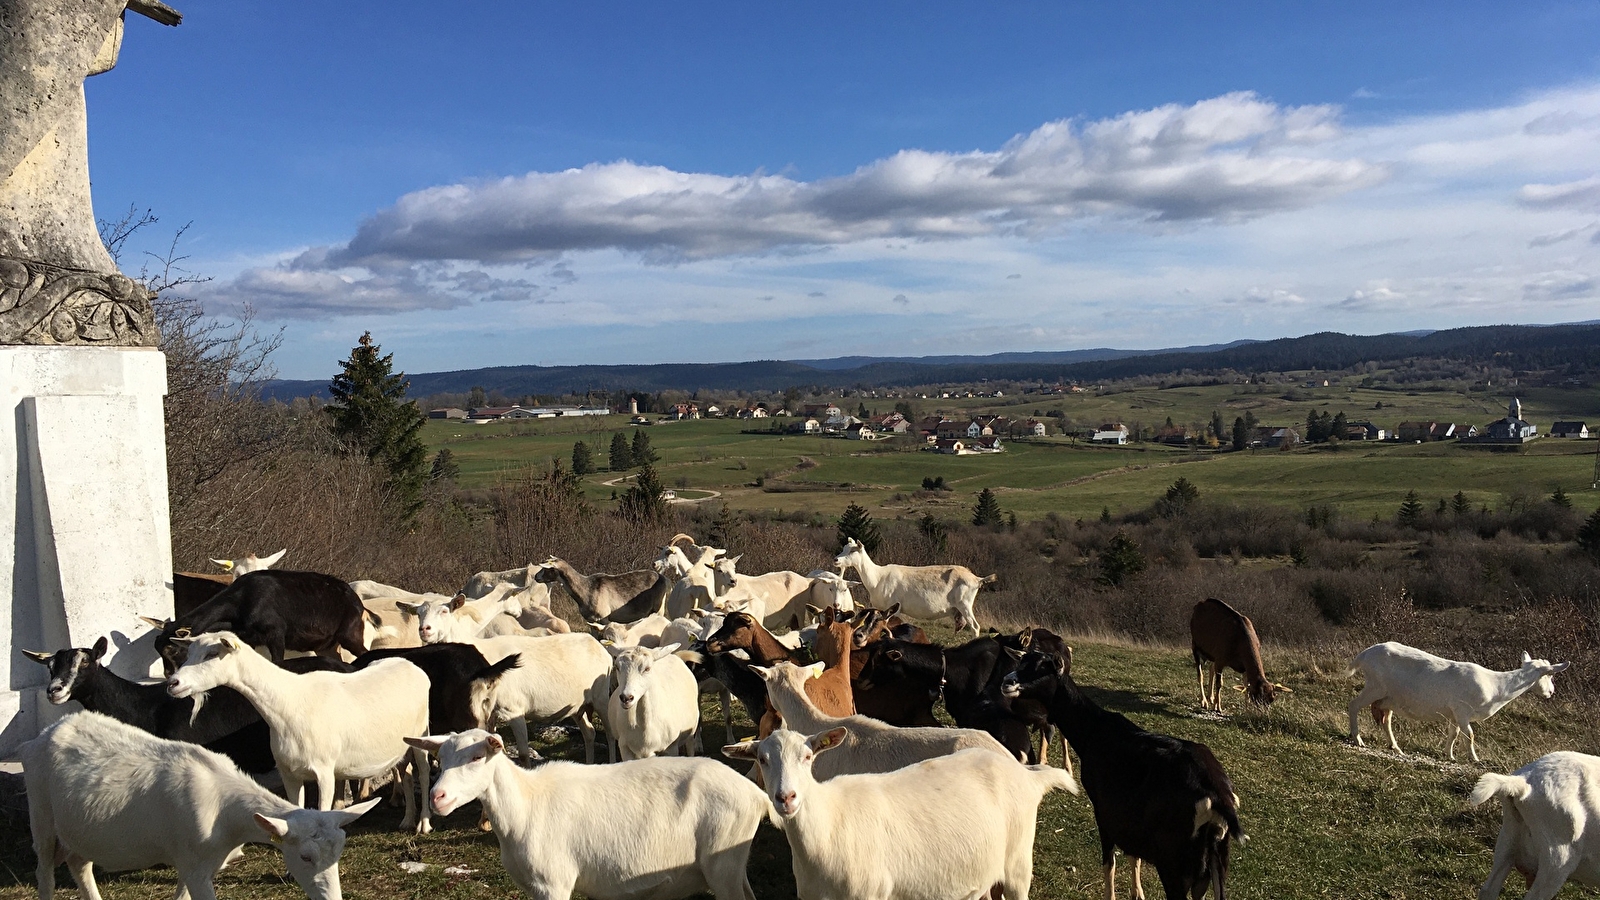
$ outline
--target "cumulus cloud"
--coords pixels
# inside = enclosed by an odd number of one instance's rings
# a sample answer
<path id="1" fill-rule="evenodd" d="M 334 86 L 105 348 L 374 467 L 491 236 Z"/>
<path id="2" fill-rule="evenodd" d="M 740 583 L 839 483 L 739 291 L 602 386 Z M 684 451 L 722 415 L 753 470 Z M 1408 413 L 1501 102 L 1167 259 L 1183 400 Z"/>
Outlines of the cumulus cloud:
<path id="1" fill-rule="evenodd" d="M 903 306 L 907 306 L 910 304 L 910 300 L 905 294 L 901 293 L 896 295 L 891 299 L 893 303 Z"/>
<path id="2" fill-rule="evenodd" d="M 1358 158 L 1327 158 L 1310 150 L 1338 136 L 1337 109 L 1329 106 L 1281 107 L 1245 91 L 1188 105 L 1169 105 L 1090 122 L 1058 120 L 1016 137 L 997 150 L 959 153 L 904 150 L 843 176 L 808 182 L 762 173 L 734 176 L 686 172 L 622 161 L 416 191 L 365 221 L 348 244 L 329 253 L 331 265 L 450 260 L 497 262 L 546 258 L 576 250 L 623 249 L 660 261 L 764 253 L 780 248 L 833 245 L 877 238 L 943 239 L 1003 232 L 1033 233 L 1067 220 L 1099 215 L 1121 215 L 1157 220 L 1236 220 L 1304 206 L 1383 179 L 1384 167 Z"/>

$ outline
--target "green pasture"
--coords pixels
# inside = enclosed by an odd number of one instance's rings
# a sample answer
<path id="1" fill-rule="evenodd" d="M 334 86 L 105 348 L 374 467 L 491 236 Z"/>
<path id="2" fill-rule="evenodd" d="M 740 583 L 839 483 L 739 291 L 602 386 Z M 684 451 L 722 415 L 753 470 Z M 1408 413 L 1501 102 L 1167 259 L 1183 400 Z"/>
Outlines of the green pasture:
<path id="1" fill-rule="evenodd" d="M 1198 715 L 1194 672 L 1185 649 L 1075 641 L 1074 675 L 1099 701 L 1150 729 L 1204 742 L 1212 748 L 1234 781 L 1249 844 L 1234 848 L 1229 895 L 1246 900 L 1310 900 L 1316 898 L 1411 900 L 1473 896 L 1489 870 L 1499 809 L 1468 810 L 1464 798 L 1482 771 L 1509 771 L 1553 749 L 1599 751 L 1589 719 L 1561 693 L 1554 701 L 1519 699 L 1478 729 L 1483 765 L 1444 761 L 1438 726 L 1401 721 L 1396 728 L 1408 756 L 1347 745 L 1345 707 L 1359 685 L 1343 677 L 1345 651 L 1322 658 L 1268 654 L 1272 676 L 1294 689 L 1267 712 L 1240 711 L 1238 692 L 1225 691 L 1229 716 Z M 350 899 L 484 900 L 520 895 L 500 864 L 496 838 L 476 830 L 478 809 L 471 805 L 435 822 L 436 833 L 420 838 L 395 831 L 400 811 L 383 806 L 352 827 L 342 864 L 343 892 Z M 1098 843 L 1088 801 L 1056 793 L 1041 805 L 1035 848 L 1033 896 L 1045 900 L 1103 897 Z M 291 900 L 302 896 L 271 847 L 250 844 L 241 860 L 218 876 L 218 897 Z M 762 900 L 794 897 L 787 844 L 781 832 L 763 823 L 749 866 L 755 895 Z M 34 865 L 25 824 L 13 819 L 0 830 L 0 900 L 32 898 Z M 110 900 L 164 900 L 173 894 L 172 870 L 152 870 L 100 878 Z M 714 699 L 703 706 L 708 748 L 725 741 Z M 574 758 L 582 749 L 571 737 L 540 745 L 544 755 Z M 754 732 L 741 710 L 735 721 L 735 738 Z M 1162 896 L 1153 871 L 1146 871 L 1147 895 Z M 75 894 L 64 868 L 58 873 L 58 891 Z M 425 863 L 427 871 L 411 875 L 400 868 L 402 862 Z M 1120 890 L 1127 896 L 1129 866 L 1122 864 Z M 1515 897 L 1523 887 L 1515 874 L 1506 890 Z M 1581 897 L 1580 888 L 1568 886 L 1559 897 Z M 444 874 L 452 866 L 466 867 L 462 874 Z M 1372 735 L 1370 716 L 1362 725 Z"/>
<path id="2" fill-rule="evenodd" d="M 854 501 L 885 515 L 959 515 L 982 487 L 1000 491 L 1002 506 L 1028 520 L 1052 512 L 1071 517 L 1096 516 L 1105 507 L 1116 513 L 1142 509 L 1182 475 L 1209 496 L 1300 509 L 1313 504 L 1335 504 L 1348 516 L 1392 515 L 1408 490 L 1416 490 L 1427 504 L 1463 491 L 1474 503 L 1498 508 L 1512 495 L 1545 496 L 1560 485 L 1583 514 L 1600 505 L 1600 492 L 1591 490 L 1597 443 L 1545 439 L 1507 452 L 1473 448 L 1451 442 L 1419 445 L 1345 443 L 1337 449 L 1304 448 L 1293 451 L 1195 452 L 1153 444 L 1091 446 L 1061 438 L 1009 442 L 1004 453 L 956 457 L 917 450 L 904 441 L 866 443 L 830 437 L 740 433 L 748 424 L 721 419 L 649 425 L 651 444 L 661 458 L 656 466 L 666 486 L 689 491 L 683 497 L 728 504 L 735 510 L 836 513 Z M 570 456 L 574 440 L 590 442 L 601 465 L 613 432 L 633 433 L 619 416 L 599 421 L 549 421 L 481 425 L 429 422 L 424 434 L 432 450 L 448 447 L 461 467 L 463 488 L 485 487 Z M 603 472 L 585 477 L 585 490 L 596 503 L 608 503 L 622 473 Z M 942 476 L 952 491 L 936 494 L 920 491 L 923 478 Z"/>

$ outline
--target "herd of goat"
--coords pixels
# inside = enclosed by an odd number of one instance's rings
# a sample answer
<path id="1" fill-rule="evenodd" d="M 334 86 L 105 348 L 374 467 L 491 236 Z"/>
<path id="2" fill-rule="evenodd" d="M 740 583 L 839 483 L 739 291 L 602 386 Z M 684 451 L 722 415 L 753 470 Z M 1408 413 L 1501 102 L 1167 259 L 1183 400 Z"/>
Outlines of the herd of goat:
<path id="1" fill-rule="evenodd" d="M 1072 648 L 1048 629 L 983 634 L 973 607 L 983 579 L 962 566 L 880 566 L 853 540 L 835 558 L 837 572 L 739 574 L 736 558 L 679 534 L 649 570 L 584 576 L 561 559 L 473 577 L 457 595 L 417 594 L 380 584 L 270 568 L 284 556 L 222 561 L 230 576 L 175 575 L 175 618 L 150 621 L 166 680 L 148 683 L 121 678 L 103 664 L 108 642 L 26 655 L 49 668 L 48 701 L 82 705 L 21 749 L 41 900 L 52 897 L 56 866 L 65 862 L 88 900 L 100 900 L 91 867 L 122 871 L 166 864 L 177 870 L 179 899 L 212 900 L 214 874 L 251 841 L 279 845 L 291 875 L 313 900 L 341 900 L 338 865 L 347 826 L 379 801 L 352 799 L 392 774 L 406 804 L 402 828 L 428 833 L 432 818 L 477 800 L 511 879 L 532 898 L 678 898 L 708 891 L 721 900 L 753 900 L 745 865 L 762 819 L 784 830 L 802 900 L 1028 897 L 1038 805 L 1051 790 L 1087 793 L 1101 841 L 1106 897 L 1115 898 L 1115 851 L 1132 860 L 1132 896 L 1142 899 L 1141 864 L 1153 866 L 1168 898 L 1225 897 L 1230 845 L 1247 841 L 1232 781 L 1207 745 L 1150 732 L 1092 701 L 1072 679 Z M 1529 898 L 1551 898 L 1567 879 L 1600 885 L 1600 850 L 1585 828 L 1600 817 L 1600 758 L 1555 752 L 1510 775 L 1484 774 L 1470 796 L 1473 806 L 1500 797 L 1505 817 L 1483 899 L 1496 897 L 1513 867 L 1530 878 Z M 1392 714 L 1449 721 L 1477 760 L 1473 727 L 1525 691 L 1550 697 L 1561 665 L 1525 656 L 1521 668 L 1502 673 L 1387 642 L 1355 657 L 1366 686 L 1349 706 L 1351 739 L 1360 744 L 1358 713 L 1369 707 L 1395 749 Z M 1249 701 L 1267 705 L 1284 686 L 1268 681 L 1251 620 L 1214 598 L 1196 604 L 1190 625 L 1202 707 L 1220 711 L 1224 668 L 1241 672 Z M 752 762 L 746 774 L 701 755 L 701 693 L 716 692 L 729 739 L 735 697 L 758 728 L 754 738 L 721 747 L 722 757 Z M 541 760 L 529 745 L 528 725 L 572 721 L 583 738 L 587 764 Z M 917 623 L 943 618 L 980 635 L 956 647 L 933 644 Z M 592 633 L 576 633 L 550 609 L 552 587 L 571 596 Z M 611 765 L 596 765 L 596 725 L 603 727 Z M 1053 736 L 1061 735 L 1061 769 L 1049 765 Z M 942 727 L 933 710 L 940 700 L 956 727 Z M 516 759 L 496 729 L 509 725 Z M 283 797 L 261 785 L 278 777 Z"/>

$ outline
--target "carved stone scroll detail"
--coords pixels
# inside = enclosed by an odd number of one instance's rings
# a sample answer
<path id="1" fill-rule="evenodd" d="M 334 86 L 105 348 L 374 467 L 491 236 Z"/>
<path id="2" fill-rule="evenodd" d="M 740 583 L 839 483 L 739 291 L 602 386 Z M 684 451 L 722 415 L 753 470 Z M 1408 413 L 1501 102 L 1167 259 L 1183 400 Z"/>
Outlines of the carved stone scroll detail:
<path id="1" fill-rule="evenodd" d="M 152 305 L 153 294 L 140 284 L 120 273 L 101 273 L 60 267 L 37 261 L 0 257 L 0 344 L 157 346 L 159 338 Z"/>

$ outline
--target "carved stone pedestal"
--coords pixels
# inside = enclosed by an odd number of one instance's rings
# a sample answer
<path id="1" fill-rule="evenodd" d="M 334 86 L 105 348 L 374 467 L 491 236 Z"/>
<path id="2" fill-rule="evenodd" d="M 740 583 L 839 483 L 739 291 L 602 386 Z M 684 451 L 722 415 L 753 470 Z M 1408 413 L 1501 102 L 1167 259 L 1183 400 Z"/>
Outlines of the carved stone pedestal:
<path id="1" fill-rule="evenodd" d="M 140 614 L 164 618 L 171 615 L 171 551 L 164 443 L 163 398 L 166 391 L 165 356 L 151 347 L 0 346 L 0 545 L 14 548 L 11 566 L 0 565 L 0 656 L 6 677 L 0 688 L 0 754 L 8 754 L 60 713 L 43 698 L 47 669 L 19 654 L 18 649 L 51 650 L 90 645 L 103 634 L 111 638 L 108 666 L 130 678 L 159 674 L 148 628 L 135 617 Z"/>

